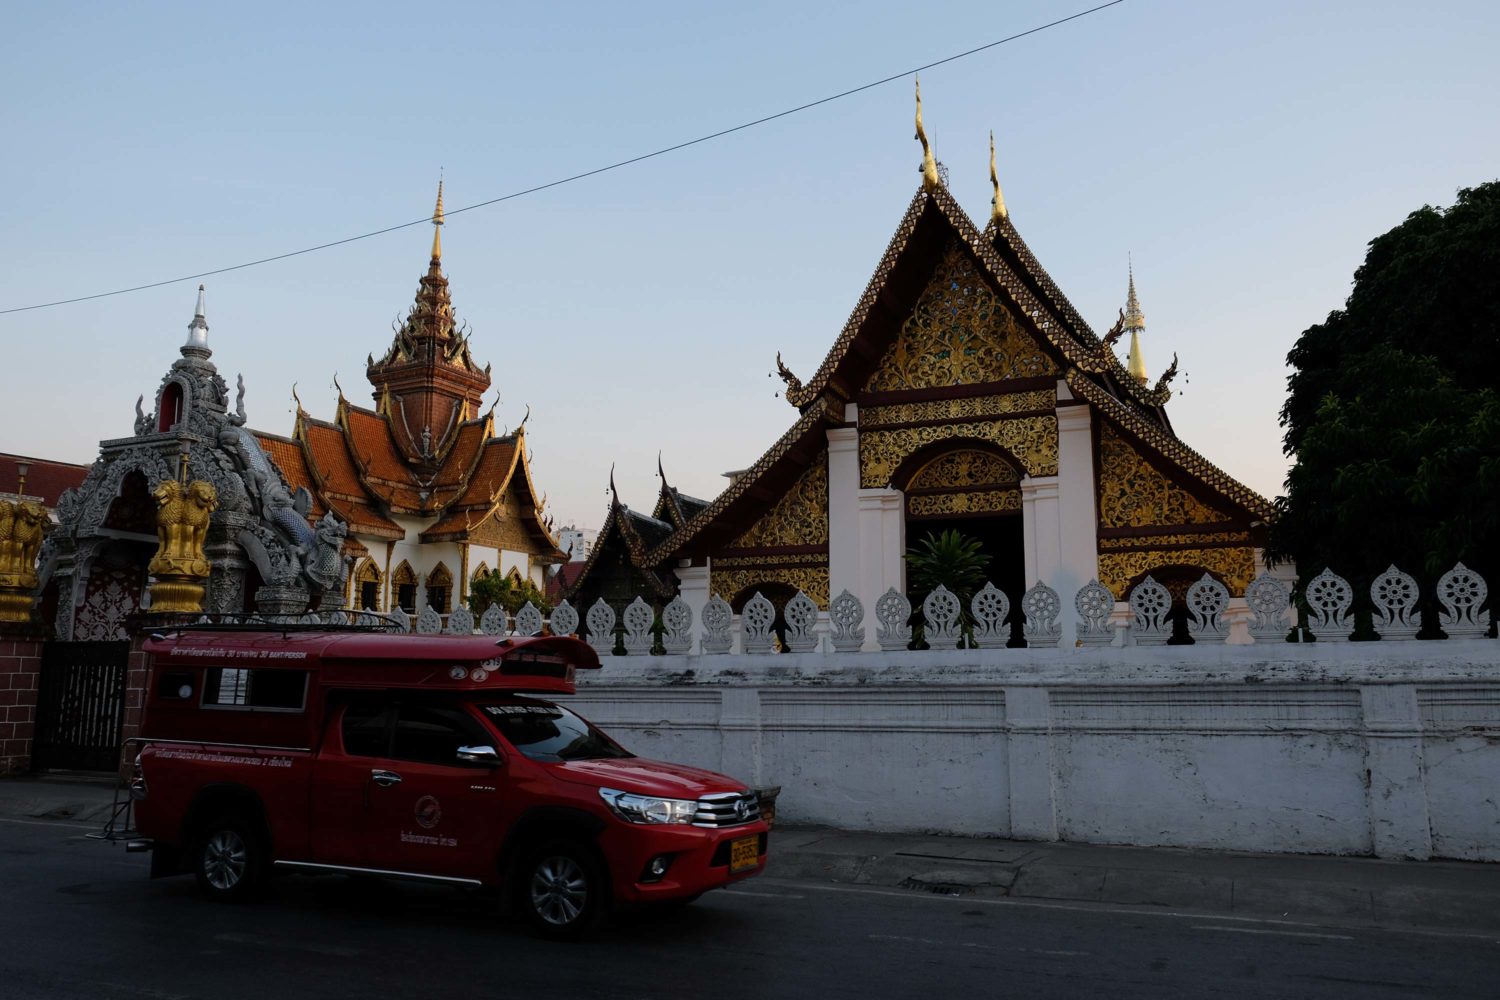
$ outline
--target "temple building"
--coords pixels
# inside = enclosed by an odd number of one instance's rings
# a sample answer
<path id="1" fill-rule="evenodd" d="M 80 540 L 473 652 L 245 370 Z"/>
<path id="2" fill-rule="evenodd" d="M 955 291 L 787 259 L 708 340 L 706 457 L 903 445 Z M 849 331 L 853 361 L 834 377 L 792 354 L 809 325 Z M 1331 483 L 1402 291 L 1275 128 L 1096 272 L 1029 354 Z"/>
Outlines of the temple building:
<path id="1" fill-rule="evenodd" d="M 524 420 L 513 432 L 497 435 L 492 411 L 480 414 L 481 399 L 491 386 L 490 368 L 473 361 L 468 332 L 456 323 L 447 279 L 441 265 L 442 191 L 439 187 L 429 268 L 420 280 L 416 300 L 384 354 L 367 358 L 367 376 L 373 387 L 374 410 L 352 404 L 341 392 L 332 421 L 314 419 L 299 406 L 290 438 L 257 432 L 257 439 L 293 488 L 304 487 L 314 500 L 313 515 L 327 508 L 349 525 L 349 533 L 363 548 L 353 569 L 350 602 L 357 609 L 382 611 L 430 606 L 444 615 L 464 601 L 473 578 L 495 570 L 545 586 L 545 568 L 567 560 L 553 537 L 530 471 Z"/>
<path id="2" fill-rule="evenodd" d="M 318 420 L 298 406 L 290 437 L 246 428 L 243 379 L 231 411 L 228 387 L 212 361 L 203 287 L 180 355 L 163 378 L 149 413 L 138 399 L 133 434 L 101 441 L 100 454 L 76 488 L 65 491 L 57 502 L 57 527 L 43 545 L 40 570 L 44 612 L 60 639 L 123 639 L 125 619 L 148 606 L 147 567 L 157 546 L 155 493 L 164 480 L 189 479 L 209 483 L 216 498 L 207 526 L 205 554 L 212 567 L 204 604 L 205 611 L 300 614 L 312 607 L 418 611 L 427 605 L 445 615 L 465 599 L 472 579 L 493 570 L 544 585 L 547 566 L 563 561 L 530 471 L 525 426 L 497 435 L 493 412 L 478 412 L 492 379 L 472 358 L 468 333 L 457 325 L 441 258 L 442 192 L 439 186 L 430 261 L 408 314 L 385 353 L 366 362 L 376 407 L 357 407 L 340 393 L 332 421 Z"/>
<path id="3" fill-rule="evenodd" d="M 1131 270 L 1126 310 L 1104 339 L 1096 335 L 1029 250 L 1006 209 L 990 150 L 993 201 L 986 226 L 976 227 L 945 188 L 922 126 L 919 98 L 916 127 L 923 147 L 922 181 L 863 294 L 815 373 L 804 382 L 777 361 L 794 414 L 786 431 L 718 497 L 677 524 L 654 514 L 649 527 L 668 536 L 652 544 L 645 522 L 614 499 L 599 558 L 572 588 L 581 599 L 600 593 L 616 604 L 618 587 L 628 579 L 650 600 L 670 583 L 696 613 L 717 593 L 737 610 L 758 591 L 780 608 L 800 589 L 826 611 L 831 596 L 847 589 L 870 611 L 887 588 L 905 591 L 908 548 L 933 531 L 954 527 L 982 543 L 991 579 L 1017 606 L 1026 587 L 1043 580 L 1069 604 L 1080 587 L 1097 578 L 1120 600 L 1148 573 L 1181 596 L 1205 571 L 1225 584 L 1241 610 L 1246 586 L 1262 567 L 1260 544 L 1272 504 L 1197 454 L 1178 437 L 1166 412 L 1177 360 L 1151 385 L 1142 350 L 1144 322 Z M 1130 333 L 1128 364 L 1119 362 L 1113 342 Z M 1073 615 L 1064 615 L 1064 644 L 1072 644 Z"/>

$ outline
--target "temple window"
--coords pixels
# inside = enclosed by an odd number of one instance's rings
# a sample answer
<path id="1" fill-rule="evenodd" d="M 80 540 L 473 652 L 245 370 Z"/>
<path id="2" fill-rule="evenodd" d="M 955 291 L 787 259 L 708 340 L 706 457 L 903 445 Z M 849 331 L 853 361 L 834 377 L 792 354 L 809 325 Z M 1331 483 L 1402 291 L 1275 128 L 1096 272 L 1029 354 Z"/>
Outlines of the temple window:
<path id="1" fill-rule="evenodd" d="M 408 615 L 413 615 L 417 613 L 417 578 L 409 563 L 403 560 L 393 572 L 392 579 L 395 589 L 396 604 Z"/>
<path id="2" fill-rule="evenodd" d="M 158 432 L 169 431 L 179 423 L 183 414 L 183 392 L 182 387 L 178 382 L 172 381 L 164 388 L 158 401 Z"/>
<path id="3" fill-rule="evenodd" d="M 426 583 L 426 600 L 428 605 L 441 614 L 449 614 L 453 579 L 451 573 L 444 564 L 440 563 L 428 575 Z"/>

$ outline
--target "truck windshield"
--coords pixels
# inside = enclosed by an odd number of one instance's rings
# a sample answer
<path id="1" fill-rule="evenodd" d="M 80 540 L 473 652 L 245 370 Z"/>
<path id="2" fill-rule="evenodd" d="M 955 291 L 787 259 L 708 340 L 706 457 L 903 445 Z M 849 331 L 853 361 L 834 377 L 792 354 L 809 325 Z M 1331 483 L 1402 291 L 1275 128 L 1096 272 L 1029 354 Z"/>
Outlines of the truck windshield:
<path id="1" fill-rule="evenodd" d="M 601 731 L 567 709 L 547 702 L 518 699 L 501 703 L 482 704 L 485 715 L 515 749 L 530 759 L 543 762 L 569 761 L 606 758 L 623 758 L 632 756 Z"/>

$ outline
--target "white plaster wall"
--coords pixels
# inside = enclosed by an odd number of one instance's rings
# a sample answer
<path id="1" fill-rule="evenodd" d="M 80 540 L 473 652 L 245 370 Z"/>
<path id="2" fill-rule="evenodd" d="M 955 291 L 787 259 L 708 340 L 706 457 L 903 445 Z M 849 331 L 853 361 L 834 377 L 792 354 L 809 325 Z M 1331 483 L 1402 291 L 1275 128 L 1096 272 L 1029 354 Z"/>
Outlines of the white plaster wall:
<path id="1" fill-rule="evenodd" d="M 1433 642 L 826 654 L 614 657 L 580 678 L 579 708 L 640 754 L 715 768 L 757 785 L 781 785 L 780 814 L 786 820 L 882 831 L 920 831 L 1224 849 L 1500 860 L 1500 642 Z"/>

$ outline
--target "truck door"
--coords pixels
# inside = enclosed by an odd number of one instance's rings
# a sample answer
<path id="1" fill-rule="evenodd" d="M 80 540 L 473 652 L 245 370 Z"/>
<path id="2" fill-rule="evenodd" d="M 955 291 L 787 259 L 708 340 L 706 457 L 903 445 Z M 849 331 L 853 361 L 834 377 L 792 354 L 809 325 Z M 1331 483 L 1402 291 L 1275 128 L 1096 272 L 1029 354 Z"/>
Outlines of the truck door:
<path id="1" fill-rule="evenodd" d="M 369 860 L 367 820 L 373 774 L 387 765 L 395 707 L 389 698 L 365 698 L 334 709 L 314 766 L 309 815 L 312 823 L 309 840 L 312 861 L 339 866 L 374 867 Z"/>
<path id="2" fill-rule="evenodd" d="M 368 845 L 369 867 L 395 871 L 480 879 L 494 876 L 499 844 L 498 824 L 501 788 L 498 769 L 458 761 L 457 752 L 463 746 L 494 746 L 495 740 L 461 704 L 398 703 L 390 757 L 377 765 L 368 792 L 368 824 L 364 835 Z"/>

